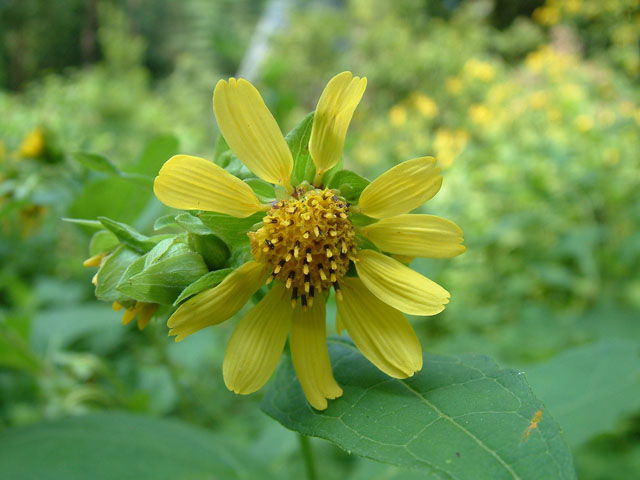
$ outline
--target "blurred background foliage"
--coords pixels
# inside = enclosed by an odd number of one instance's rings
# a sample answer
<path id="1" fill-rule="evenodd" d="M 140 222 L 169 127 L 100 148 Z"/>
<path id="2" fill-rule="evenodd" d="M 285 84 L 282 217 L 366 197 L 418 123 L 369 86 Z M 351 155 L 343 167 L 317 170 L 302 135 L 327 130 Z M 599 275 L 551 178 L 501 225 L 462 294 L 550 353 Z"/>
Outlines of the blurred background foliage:
<path id="1" fill-rule="evenodd" d="M 444 188 L 423 210 L 455 220 L 464 230 L 468 253 L 452 260 L 416 260 L 415 267 L 451 290 L 452 302 L 440 316 L 414 320 L 425 350 L 450 354 L 478 352 L 527 371 L 571 349 L 619 338 L 640 339 L 640 157 L 640 2 L 636 0 L 539 0 L 511 1 L 415 0 L 184 1 L 118 0 L 1 0 L 0 13 L 0 429 L 92 410 L 123 410 L 179 418 L 231 436 L 236 443 L 262 457 L 266 469 L 285 479 L 303 472 L 294 437 L 258 411 L 259 394 L 240 398 L 225 390 L 221 377 L 222 356 L 233 322 L 209 329 L 178 345 L 167 339 L 162 311 L 145 331 L 119 325 L 119 314 L 95 301 L 90 270 L 81 268 L 91 230 L 59 221 L 61 217 L 94 218 L 101 214 L 125 222 L 148 234 L 163 208 L 152 196 L 150 181 L 164 161 L 177 151 L 212 158 L 217 131 L 211 110 L 211 91 L 218 79 L 248 71 L 285 132 L 312 110 L 325 82 L 343 69 L 368 77 L 368 90 L 354 117 L 347 140 L 344 165 L 371 178 L 400 161 L 423 155 L 435 155 L 444 171 Z M 640 403 L 631 397 L 610 422 L 572 445 L 580 479 L 640 478 Z M 316 442 L 322 478 L 383 478 L 392 478 L 392 471 L 349 456 L 327 443 Z M 79 150 L 100 153 L 131 176 L 111 176 L 87 169 L 70 155 Z M 583 412 L 581 421 L 588 424 L 607 404 Z M 595 358 L 584 366 L 586 372 L 601 360 Z M 603 374 L 615 377 L 618 364 Z"/>

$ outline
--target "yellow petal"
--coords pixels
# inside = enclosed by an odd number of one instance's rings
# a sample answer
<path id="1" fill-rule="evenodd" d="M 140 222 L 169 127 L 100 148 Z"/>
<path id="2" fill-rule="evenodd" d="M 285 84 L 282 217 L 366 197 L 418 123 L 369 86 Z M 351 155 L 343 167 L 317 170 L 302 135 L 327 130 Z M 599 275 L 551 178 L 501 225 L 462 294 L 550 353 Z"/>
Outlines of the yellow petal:
<path id="1" fill-rule="evenodd" d="M 411 376 L 422 368 L 422 352 L 420 343 L 412 327 L 406 318 L 397 310 L 384 303 L 377 298 L 368 290 L 360 279 L 353 277 L 344 277 L 342 281 L 343 299 L 337 302 L 338 312 L 344 325 L 355 344 L 365 357 L 385 373 L 396 378 L 404 378 Z"/>
<path id="2" fill-rule="evenodd" d="M 169 319 L 167 324 L 170 329 L 169 335 L 175 335 L 177 343 L 189 335 L 208 326 L 221 323 L 239 311 L 248 300 L 264 282 L 264 265 L 253 260 L 244 264 L 228 275 L 220 284 L 213 288 L 199 293 L 181 305 Z"/>
<path id="3" fill-rule="evenodd" d="M 143 330 L 146 327 L 157 310 L 159 305 L 155 303 L 146 303 L 142 309 L 138 317 L 138 326 L 139 330 Z"/>
<path id="4" fill-rule="evenodd" d="M 159 200 L 170 207 L 187 210 L 203 210 L 221 213 L 243 218 L 263 209 L 255 194 L 248 185 L 213 163 L 201 158 L 185 155 L 175 155 L 164 164 L 154 182 L 154 193 Z"/>
<path id="5" fill-rule="evenodd" d="M 325 302 L 317 301 L 305 312 L 299 306 L 294 310 L 290 341 L 291 354 L 295 370 L 306 397 L 310 404 L 317 410 L 323 410 L 327 408 L 327 399 L 338 398 L 343 393 L 333 376 L 326 340 L 325 313 Z"/>
<path id="6" fill-rule="evenodd" d="M 391 306 L 405 313 L 417 315 L 435 315 L 444 309 L 444 305 L 448 303 L 450 295 L 444 288 L 394 259 L 372 250 L 361 250 L 358 254 L 358 260 L 355 264 L 358 275 L 366 287 L 381 300 Z"/>
<path id="7" fill-rule="evenodd" d="M 351 72 L 342 72 L 331 79 L 325 88 L 318 102 L 314 117 L 309 147 L 310 153 L 315 165 L 319 176 L 337 164 L 342 154 L 347 131 L 354 112 L 364 93 L 367 83 L 366 78 L 353 77 Z"/>
<path id="8" fill-rule="evenodd" d="M 407 213 L 421 205 L 435 195 L 441 187 L 442 181 L 441 170 L 436 165 L 436 160 L 431 157 L 421 157 L 398 164 L 381 175 L 368 185 L 362 192 L 359 203 L 362 213 L 375 218 L 384 218 Z"/>
<path id="9" fill-rule="evenodd" d="M 288 187 L 289 179 L 293 166 L 293 159 L 290 151 L 275 120 L 268 109 L 259 93 L 252 84 L 243 79 L 230 78 L 228 82 L 221 80 L 217 84 L 214 92 L 213 105 L 214 113 L 220 130 L 227 143 L 238 158 L 255 174 L 266 181 Z"/>
<path id="10" fill-rule="evenodd" d="M 285 287 L 278 282 L 264 298 L 245 315 L 236 328 L 228 344 L 223 364 L 223 374 L 225 383 L 228 389 L 239 394 L 248 394 L 256 391 L 263 386 L 270 377 L 278 363 L 284 347 L 291 322 L 292 310 L 289 299 L 286 295 Z"/>
<path id="11" fill-rule="evenodd" d="M 123 312 L 122 323 L 124 325 L 128 325 L 138 314 L 142 309 L 144 307 L 144 303 L 140 302 L 136 302 L 135 306 L 129 309 L 126 309 L 124 313 Z"/>
<path id="12" fill-rule="evenodd" d="M 361 232 L 381 250 L 387 252 L 411 257 L 444 258 L 457 256 L 465 251 L 465 247 L 461 244 L 463 240 L 462 231 L 455 223 L 437 216 L 417 214 L 405 214 L 383 219 L 361 229 Z"/>

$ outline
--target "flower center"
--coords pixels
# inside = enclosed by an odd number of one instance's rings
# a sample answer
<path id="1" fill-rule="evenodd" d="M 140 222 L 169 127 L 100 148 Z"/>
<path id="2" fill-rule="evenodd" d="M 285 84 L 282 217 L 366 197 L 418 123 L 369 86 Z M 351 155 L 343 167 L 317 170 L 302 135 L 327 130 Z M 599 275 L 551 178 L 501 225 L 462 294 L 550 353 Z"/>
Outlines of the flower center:
<path id="1" fill-rule="evenodd" d="M 299 187 L 291 198 L 274 203 L 263 220 L 264 225 L 257 231 L 249 233 L 254 259 L 272 266 L 272 272 L 267 284 L 275 278 L 283 283 L 291 292 L 292 306 L 295 306 L 299 295 L 303 309 L 312 304 L 314 296 L 333 287 L 337 296 L 341 295 L 338 282 L 346 272 L 357 251 L 352 224 L 347 215 L 349 204 L 340 198 L 331 189 L 305 191 Z"/>

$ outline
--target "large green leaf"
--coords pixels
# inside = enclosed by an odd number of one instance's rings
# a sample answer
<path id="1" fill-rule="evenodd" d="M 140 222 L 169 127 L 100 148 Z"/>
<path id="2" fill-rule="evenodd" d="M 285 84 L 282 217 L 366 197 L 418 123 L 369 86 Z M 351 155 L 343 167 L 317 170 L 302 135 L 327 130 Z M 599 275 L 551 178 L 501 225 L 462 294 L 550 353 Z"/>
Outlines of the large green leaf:
<path id="1" fill-rule="evenodd" d="M 112 175 L 120 175 L 119 169 L 107 158 L 98 154 L 87 152 L 74 152 L 72 155 L 73 158 L 87 168 L 95 171 Z"/>
<path id="2" fill-rule="evenodd" d="M 625 340 L 610 340 L 565 351 L 548 361 L 527 369 L 527 376 L 533 388 L 565 430 L 567 439 L 572 446 L 577 446 L 596 434 L 614 430 L 621 417 L 640 408 L 640 350 L 637 341 Z"/>
<path id="3" fill-rule="evenodd" d="M 122 413 L 103 413 L 42 423 L 27 427 L 10 429 L 0 432 L 0 469 L 3 478 L 18 480 L 36 479 L 40 480 L 79 479 L 105 480 L 120 479 L 186 480 L 203 479 L 237 479 L 272 478 L 248 452 L 233 445 L 229 438 L 216 435 L 201 429 L 178 422 Z"/>
<path id="4" fill-rule="evenodd" d="M 335 376 L 345 392 L 342 397 L 329 402 L 329 407 L 323 412 L 313 410 L 306 402 L 289 359 L 282 363 L 262 405 L 264 411 L 292 430 L 328 439 L 347 451 L 380 461 L 427 471 L 446 479 L 472 480 L 527 479 L 574 479 L 575 474 L 571 455 L 558 425 L 531 391 L 522 374 L 510 369 L 502 369 L 486 356 L 448 357 L 428 354 L 424 356 L 424 367 L 417 375 L 404 380 L 394 379 L 382 373 L 362 356 L 352 344 L 341 340 L 333 340 L 328 343 Z M 540 409 L 544 414 L 536 428 L 530 429 L 531 421 Z"/>
<path id="5" fill-rule="evenodd" d="M 199 217 L 203 224 L 213 233 L 222 239 L 232 248 L 240 246 L 250 243 L 247 234 L 248 230 L 257 224 L 262 225 L 262 220 L 264 216 L 264 212 L 259 212 L 248 217 L 244 218 L 238 218 L 223 214 L 208 212 L 202 212 Z"/>

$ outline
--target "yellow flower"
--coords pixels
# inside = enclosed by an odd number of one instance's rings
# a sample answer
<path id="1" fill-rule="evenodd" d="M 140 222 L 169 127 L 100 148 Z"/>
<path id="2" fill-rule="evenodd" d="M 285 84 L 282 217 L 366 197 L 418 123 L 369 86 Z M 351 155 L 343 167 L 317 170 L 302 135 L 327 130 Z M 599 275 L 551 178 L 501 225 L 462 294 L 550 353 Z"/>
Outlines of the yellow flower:
<path id="1" fill-rule="evenodd" d="M 45 147 L 44 133 L 41 127 L 37 127 L 25 136 L 18 150 L 18 156 L 25 158 L 36 158 L 40 156 L 44 153 Z"/>
<path id="2" fill-rule="evenodd" d="M 395 105 L 389 110 L 389 114 L 390 122 L 392 126 L 397 127 L 403 126 L 406 122 L 407 118 L 407 113 L 406 108 L 400 105 Z"/>
<path id="3" fill-rule="evenodd" d="M 474 58 L 470 58 L 465 64 L 463 68 L 463 75 L 473 80 L 478 80 L 488 82 L 494 79 L 496 73 L 495 69 L 492 65 L 488 63 Z"/>
<path id="4" fill-rule="evenodd" d="M 469 114 L 471 121 L 477 125 L 482 126 L 487 126 L 493 119 L 493 114 L 486 105 L 479 104 L 475 104 L 470 106 L 469 110 Z"/>
<path id="5" fill-rule="evenodd" d="M 316 409 L 326 409 L 327 401 L 343 394 L 332 373 L 326 342 L 325 303 L 331 288 L 337 296 L 337 330 L 346 329 L 361 353 L 385 373 L 401 379 L 412 375 L 422 367 L 421 345 L 403 312 L 415 315 L 433 315 L 442 311 L 450 296 L 445 289 L 396 260 L 378 251 L 358 248 L 355 235 L 365 236 L 382 251 L 390 254 L 443 258 L 463 253 L 462 232 L 454 223 L 432 215 L 407 215 L 437 193 L 443 180 L 433 157 L 416 158 L 397 165 L 369 184 L 363 191 L 357 205 L 349 205 L 337 192 L 321 186 L 321 175 L 340 160 L 349 123 L 366 87 L 366 79 L 344 72 L 331 79 L 320 98 L 314 117 L 309 149 L 318 173 L 313 183 L 291 187 L 292 157 L 280 130 L 256 89 L 244 79 L 220 81 L 214 91 L 214 111 L 220 130 L 235 154 L 259 177 L 289 190 L 289 197 L 262 206 L 249 186 L 208 160 L 182 155 L 171 158 L 161 169 L 153 187 L 157 197 L 168 206 L 185 209 L 202 209 L 242 217 L 264 210 L 262 226 L 249 233 L 253 260 L 243 264 L 212 289 L 206 290 L 181 305 L 169 319 L 170 334 L 178 341 L 203 328 L 225 321 L 237 312 L 265 282 L 274 286 L 240 321 L 228 344 L 222 368 L 227 388 L 239 394 L 250 394 L 266 384 L 277 364 L 288 336 L 294 367 L 309 403 Z M 351 212 L 360 212 L 378 221 L 363 228 L 356 228 L 351 221 Z M 358 276 L 346 275 L 353 264 Z"/>
<path id="6" fill-rule="evenodd" d="M 434 141 L 434 148 L 439 164 L 447 169 L 462 152 L 465 148 L 470 137 L 466 131 L 461 129 L 451 130 L 443 127 L 437 130 Z"/>
<path id="7" fill-rule="evenodd" d="M 581 114 L 575 118 L 574 123 L 577 129 L 583 132 L 587 132 L 591 130 L 594 126 L 594 122 L 591 116 L 585 114 Z"/>
<path id="8" fill-rule="evenodd" d="M 461 91 L 463 86 L 462 82 L 460 78 L 455 76 L 446 78 L 445 87 L 448 92 L 453 95 L 457 94 Z"/>
<path id="9" fill-rule="evenodd" d="M 420 93 L 414 93 L 411 97 L 411 102 L 421 115 L 429 119 L 433 118 L 438 115 L 439 110 L 436 102 L 431 98 L 427 96 Z"/>

